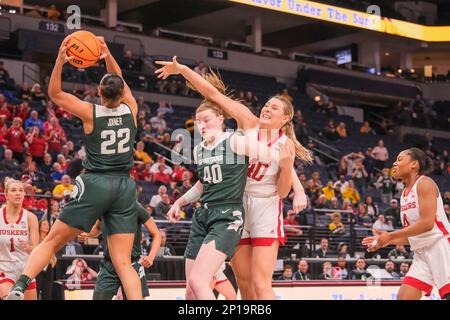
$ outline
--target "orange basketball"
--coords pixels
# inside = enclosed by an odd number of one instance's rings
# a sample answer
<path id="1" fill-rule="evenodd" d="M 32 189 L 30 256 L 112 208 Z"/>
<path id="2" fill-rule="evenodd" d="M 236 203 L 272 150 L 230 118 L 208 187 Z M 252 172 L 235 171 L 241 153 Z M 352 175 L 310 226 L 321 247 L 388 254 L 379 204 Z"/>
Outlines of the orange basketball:
<path id="1" fill-rule="evenodd" d="M 69 42 L 70 46 L 67 52 L 67 56 L 74 56 L 73 60 L 69 60 L 70 64 L 77 68 L 86 68 L 91 66 L 95 64 L 98 60 L 101 54 L 101 48 L 99 43 L 97 39 L 94 34 L 88 31 L 78 31 L 71 34 L 70 40 Z"/>

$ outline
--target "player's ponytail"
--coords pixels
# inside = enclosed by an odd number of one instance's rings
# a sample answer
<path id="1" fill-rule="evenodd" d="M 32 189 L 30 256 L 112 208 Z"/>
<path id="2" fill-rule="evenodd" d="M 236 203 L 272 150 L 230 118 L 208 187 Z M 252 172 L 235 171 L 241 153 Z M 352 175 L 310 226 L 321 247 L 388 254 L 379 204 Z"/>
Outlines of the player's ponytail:
<path id="1" fill-rule="evenodd" d="M 412 148 L 408 149 L 408 153 L 413 161 L 418 161 L 419 166 L 418 171 L 419 174 L 424 174 L 428 172 L 428 171 L 432 166 L 432 162 L 431 160 L 426 154 L 423 150 L 413 147 L 415 148 Z"/>
<path id="2" fill-rule="evenodd" d="M 295 146 L 295 153 L 297 157 L 311 165 L 313 160 L 313 159 L 310 151 L 301 144 L 296 137 L 292 121 L 294 114 L 294 109 L 291 102 L 283 96 L 274 96 L 273 98 L 280 100 L 284 106 L 284 113 L 289 116 L 289 120 L 281 129 L 287 137 L 291 139 Z"/>

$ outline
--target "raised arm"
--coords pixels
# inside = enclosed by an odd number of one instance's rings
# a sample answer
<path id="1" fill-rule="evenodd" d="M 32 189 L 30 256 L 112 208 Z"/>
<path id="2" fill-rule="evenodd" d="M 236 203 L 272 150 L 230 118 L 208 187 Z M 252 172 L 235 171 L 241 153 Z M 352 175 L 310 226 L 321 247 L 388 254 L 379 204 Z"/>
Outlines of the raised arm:
<path id="1" fill-rule="evenodd" d="M 51 100 L 56 104 L 66 111 L 76 116 L 82 120 L 84 127 L 86 133 L 90 133 L 93 128 L 93 118 L 92 105 L 89 103 L 81 100 L 75 96 L 66 92 L 62 91 L 61 82 L 61 76 L 63 64 L 73 58 L 67 56 L 66 52 L 70 45 L 70 35 L 64 39 L 60 47 L 58 55 L 50 78 L 48 90 L 48 94 Z"/>
<path id="2" fill-rule="evenodd" d="M 223 109 L 224 112 L 236 120 L 239 128 L 241 128 L 245 130 L 257 126 L 259 119 L 244 105 L 231 99 L 222 93 L 200 75 L 195 72 L 188 67 L 177 62 L 176 56 L 174 56 L 172 62 L 168 61 L 156 61 L 156 63 L 163 66 L 163 67 L 155 71 L 159 78 L 166 79 L 168 76 L 181 74 L 195 89 L 199 91 L 202 96 L 209 101 L 213 102 Z"/>
<path id="3" fill-rule="evenodd" d="M 131 90 L 127 84 L 123 77 L 122 71 L 119 65 L 113 56 L 110 52 L 105 40 L 104 41 L 104 37 L 97 37 L 98 40 L 102 49 L 102 54 L 101 58 L 104 58 L 108 74 L 109 73 L 114 73 L 118 75 L 123 79 L 124 85 L 124 94 L 122 99 L 132 110 L 134 116 L 135 122 L 137 115 L 137 103 L 135 99 L 132 94 Z"/>

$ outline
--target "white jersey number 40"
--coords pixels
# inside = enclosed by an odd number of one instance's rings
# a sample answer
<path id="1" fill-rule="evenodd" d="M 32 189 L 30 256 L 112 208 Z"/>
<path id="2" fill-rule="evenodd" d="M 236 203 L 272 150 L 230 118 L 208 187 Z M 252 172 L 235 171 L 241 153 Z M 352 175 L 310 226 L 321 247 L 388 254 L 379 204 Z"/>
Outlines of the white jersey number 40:
<path id="1" fill-rule="evenodd" d="M 204 169 L 204 173 L 203 180 L 206 182 L 212 184 L 210 183 L 216 184 L 222 182 L 223 180 L 222 174 L 221 167 L 219 164 L 215 164 L 211 166 L 205 166 Z"/>

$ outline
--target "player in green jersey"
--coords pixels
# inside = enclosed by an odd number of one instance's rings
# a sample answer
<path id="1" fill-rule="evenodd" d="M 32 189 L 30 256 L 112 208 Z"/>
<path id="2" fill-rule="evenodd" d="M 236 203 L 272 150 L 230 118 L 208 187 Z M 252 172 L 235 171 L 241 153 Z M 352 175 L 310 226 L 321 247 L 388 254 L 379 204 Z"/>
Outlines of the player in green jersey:
<path id="1" fill-rule="evenodd" d="M 283 146 L 279 154 L 271 153 L 270 148 L 256 140 L 252 141 L 250 136 L 243 135 L 239 132 L 233 133 L 223 131 L 224 115 L 220 108 L 208 101 L 204 101 L 196 111 L 196 123 L 198 130 L 202 136 L 202 142 L 194 148 L 194 160 L 198 168 L 199 181 L 184 195 L 174 203 L 168 213 L 169 220 L 176 223 L 180 218 L 181 207 L 189 203 L 200 200 L 202 206 L 196 210 L 194 214 L 189 238 L 185 253 L 186 261 L 186 299 L 196 299 L 203 300 L 215 298 L 210 286 L 211 280 L 225 260 L 232 257 L 241 238 L 245 214 L 243 207 L 243 197 L 247 176 L 248 158 L 285 163 L 292 166 L 294 155 L 288 145 Z"/>
<path id="2" fill-rule="evenodd" d="M 42 271 L 56 252 L 73 237 L 83 232 L 89 232 L 98 218 L 102 217 L 108 231 L 108 246 L 112 261 L 124 288 L 125 293 L 130 300 L 142 300 L 141 283 L 138 275 L 131 263 L 131 253 L 137 225 L 136 208 L 136 184 L 130 177 L 130 170 L 133 165 L 133 143 L 136 132 L 137 103 L 124 80 L 119 66 L 109 51 L 103 37 L 98 37 L 102 50 L 102 56 L 105 60 L 108 74 L 101 79 L 98 91 L 102 105 L 96 105 L 81 100 L 71 94 L 64 92 L 61 87 L 61 75 L 63 64 L 70 59 L 66 53 L 70 45 L 70 35 L 62 41 L 49 84 L 48 95 L 54 103 L 82 120 L 84 129 L 87 158 L 82 164 L 86 171 L 77 177 L 75 189 L 71 199 L 63 210 L 59 218 L 54 224 L 45 240 L 34 249 L 30 256 L 22 274 L 6 298 L 10 300 L 23 300 L 23 292 L 35 276 Z"/>
<path id="3" fill-rule="evenodd" d="M 144 298 L 149 296 L 149 292 L 146 281 L 146 277 L 144 268 L 149 268 L 151 267 L 161 245 L 161 241 L 162 237 L 156 224 L 150 215 L 141 204 L 137 204 L 137 230 L 135 236 L 132 252 L 132 265 L 138 273 L 141 279 L 142 293 Z M 100 264 L 100 268 L 96 282 L 93 295 L 93 300 L 110 300 L 117 295 L 118 291 L 121 287 L 120 280 L 112 264 L 108 249 L 107 239 L 108 231 L 104 224 L 101 220 L 97 220 L 95 225 L 90 232 L 81 234 L 82 238 L 98 237 L 102 232 L 103 236 L 102 246 L 104 251 L 104 258 Z M 141 244 L 141 228 L 142 224 L 147 229 L 152 239 L 150 251 L 147 256 L 143 256 Z M 123 298 L 126 299 L 126 294 Z"/>

